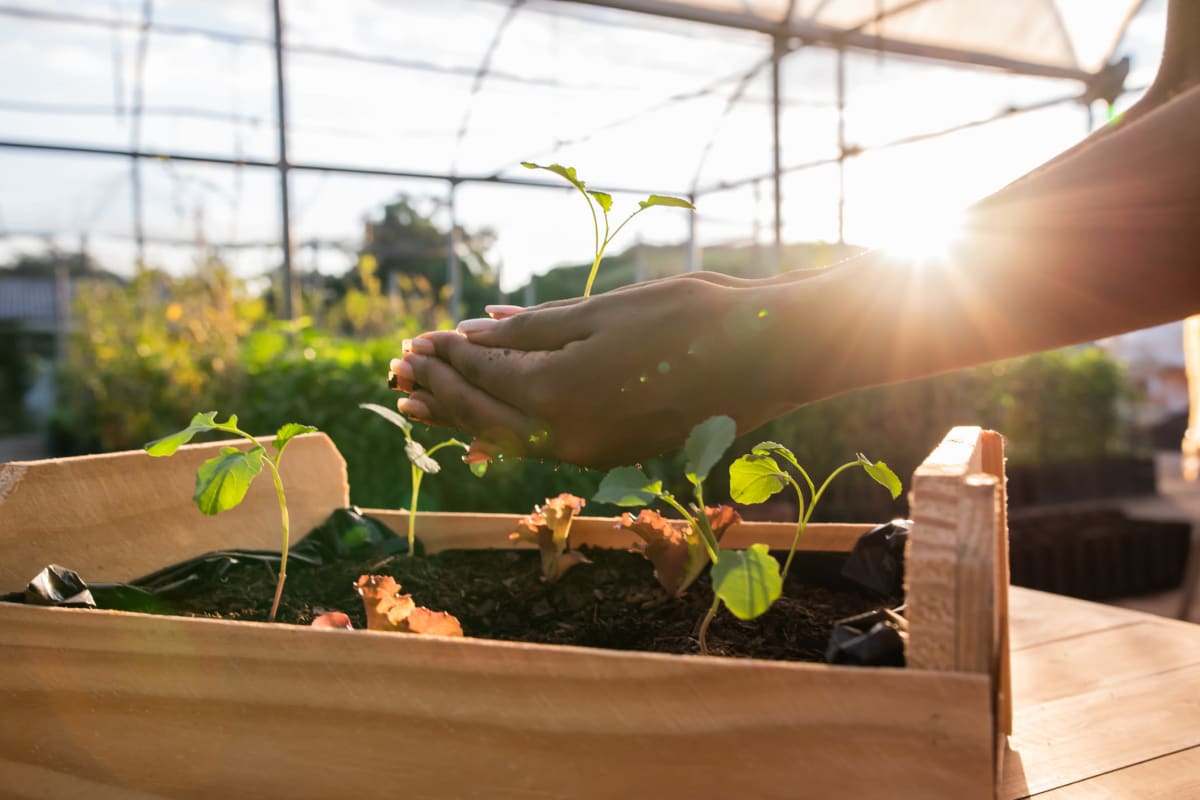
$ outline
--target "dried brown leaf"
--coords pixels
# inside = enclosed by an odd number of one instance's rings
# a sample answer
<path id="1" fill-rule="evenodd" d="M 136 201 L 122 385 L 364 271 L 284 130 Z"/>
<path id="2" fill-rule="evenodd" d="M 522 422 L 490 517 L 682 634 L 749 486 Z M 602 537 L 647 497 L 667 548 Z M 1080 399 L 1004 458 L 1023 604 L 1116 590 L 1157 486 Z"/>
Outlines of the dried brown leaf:
<path id="1" fill-rule="evenodd" d="M 714 507 L 704 507 L 711 528 L 718 542 L 729 527 L 743 521 L 741 515 L 733 507 L 726 505 L 721 505 Z"/>
<path id="2" fill-rule="evenodd" d="M 688 541 L 692 535 L 686 522 L 669 520 L 657 512 L 649 509 L 642 509 L 636 517 L 627 512 L 622 514 L 618 527 L 630 530 L 644 540 L 645 544 L 636 547 L 655 567 L 655 577 L 668 592 L 678 595 L 687 587 L 684 583 L 690 552 L 695 544 Z"/>
<path id="3" fill-rule="evenodd" d="M 392 576 L 362 575 L 356 583 L 356 588 L 363 599 L 367 619 L 368 629 L 393 632 L 443 635 L 448 636 L 464 636 L 460 622 L 452 615 L 446 612 L 438 612 L 416 605 L 410 595 L 401 593 L 401 587 Z"/>

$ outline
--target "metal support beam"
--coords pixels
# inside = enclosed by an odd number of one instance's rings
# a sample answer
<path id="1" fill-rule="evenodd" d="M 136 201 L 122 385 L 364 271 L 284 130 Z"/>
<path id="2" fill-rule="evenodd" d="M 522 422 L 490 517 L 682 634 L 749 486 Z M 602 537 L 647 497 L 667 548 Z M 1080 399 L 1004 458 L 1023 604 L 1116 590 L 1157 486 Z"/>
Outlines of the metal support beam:
<path id="1" fill-rule="evenodd" d="M 283 49 L 283 22 L 280 0 L 273 0 L 274 30 L 274 49 L 277 85 L 276 93 L 278 142 L 278 159 L 277 166 L 280 182 L 281 241 L 282 255 L 282 319 L 291 320 L 295 317 L 293 258 L 290 222 L 290 198 L 287 138 L 286 90 Z"/>
<path id="2" fill-rule="evenodd" d="M 779 274 L 782 264 L 782 172 L 781 113 L 782 99 L 781 76 L 781 60 L 787 49 L 787 41 L 785 36 L 775 36 L 771 66 L 772 137 L 773 208 L 774 212 L 771 274 Z"/>
<path id="3" fill-rule="evenodd" d="M 837 49 L 836 54 L 836 84 L 838 167 L 838 244 L 845 244 L 844 225 L 846 190 L 845 183 L 846 153 L 845 122 L 845 49 Z"/>
<path id="4" fill-rule="evenodd" d="M 450 293 L 448 301 L 448 311 L 452 324 L 460 321 L 463 312 L 462 305 L 462 277 L 461 264 L 458 254 L 459 239 L 455 200 L 457 184 L 451 181 L 448 194 L 449 229 L 447 235 L 447 284 L 450 288 Z"/>
<path id="5" fill-rule="evenodd" d="M 856 30 L 846 30 L 805 20 L 784 19 L 778 20 L 749 13 L 708 8 L 671 0 L 561 0 L 713 25 L 799 39 L 807 45 L 883 53 L 999 70 L 1019 74 L 1088 82 L 1093 74 L 1081 69 L 1008 58 L 986 53 L 879 36 Z"/>

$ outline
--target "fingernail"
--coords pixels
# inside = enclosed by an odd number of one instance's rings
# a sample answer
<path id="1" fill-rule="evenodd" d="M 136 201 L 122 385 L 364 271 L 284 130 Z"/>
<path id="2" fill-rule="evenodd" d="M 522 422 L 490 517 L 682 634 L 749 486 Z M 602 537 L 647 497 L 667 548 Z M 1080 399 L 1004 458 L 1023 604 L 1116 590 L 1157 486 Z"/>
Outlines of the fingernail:
<path id="1" fill-rule="evenodd" d="M 499 319 L 517 314 L 524 310 L 523 306 L 498 304 L 496 305 L 489 305 L 485 306 L 485 312 L 495 319 Z"/>
<path id="2" fill-rule="evenodd" d="M 457 331 L 461 334 L 468 335 L 482 331 L 496 324 L 497 320 L 490 318 L 467 319 L 457 325 Z"/>
<path id="3" fill-rule="evenodd" d="M 422 421 L 430 419 L 430 412 L 427 406 L 423 402 L 409 398 L 405 398 L 397 401 L 397 410 L 410 417 Z"/>
<path id="4" fill-rule="evenodd" d="M 402 355 L 406 355 L 412 351 L 412 347 L 413 339 L 404 339 L 402 342 Z"/>
<path id="5" fill-rule="evenodd" d="M 436 350 L 435 345 L 431 342 L 425 339 L 419 338 L 409 340 L 409 352 L 421 355 L 436 355 Z"/>
<path id="6" fill-rule="evenodd" d="M 402 358 L 392 358 L 389 363 L 389 370 L 392 372 L 396 372 L 398 368 L 403 362 Z M 410 340 L 405 340 L 404 344 L 407 345 Z M 408 351 L 406 346 L 403 352 L 407 353 Z"/>
<path id="7" fill-rule="evenodd" d="M 401 360 L 393 360 L 391 367 L 391 372 L 389 378 L 389 388 L 396 389 L 402 391 L 411 392 L 414 387 L 414 373 L 412 367 L 407 363 Z"/>

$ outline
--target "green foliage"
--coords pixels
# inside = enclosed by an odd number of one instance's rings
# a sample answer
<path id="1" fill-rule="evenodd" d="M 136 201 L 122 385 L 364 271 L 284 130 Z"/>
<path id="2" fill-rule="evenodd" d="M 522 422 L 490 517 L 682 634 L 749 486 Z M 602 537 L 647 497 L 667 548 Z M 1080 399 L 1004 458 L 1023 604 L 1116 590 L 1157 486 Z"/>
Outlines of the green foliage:
<path id="1" fill-rule="evenodd" d="M 765 613 L 781 595 L 783 583 L 778 562 L 769 553 L 767 544 L 755 544 L 743 551 L 730 550 L 722 551 L 720 558 L 711 568 L 711 577 L 714 593 L 737 618 L 750 621 Z"/>
<path id="2" fill-rule="evenodd" d="M 694 205 L 685 199 L 661 195 L 651 194 L 645 200 L 639 201 L 639 207 L 613 229 L 610 223 L 609 214 L 613 206 L 613 197 L 606 192 L 587 190 L 585 182 L 578 178 L 576 169 L 558 164 L 542 165 L 530 162 L 520 162 L 525 168 L 549 171 L 561 177 L 578 190 L 587 203 L 592 218 L 594 231 L 594 256 L 582 297 L 590 296 L 596 279 L 600 264 L 609 245 L 616 236 L 633 218 L 646 209 L 657 206 L 668 206 L 695 210 Z M 597 205 L 602 213 L 598 216 L 596 212 Z M 603 234 L 600 228 L 601 218 L 603 222 Z"/>
<path id="3" fill-rule="evenodd" d="M 198 469 L 196 475 L 196 486 L 193 499 L 200 511 L 207 515 L 213 515 L 234 508 L 242 502 L 254 478 L 263 470 L 264 449 L 256 445 L 245 452 L 235 447 L 223 447 L 218 456 L 204 462 Z"/>
<path id="4" fill-rule="evenodd" d="M 613 504 L 624 507 L 639 507 L 649 504 L 662 495 L 662 481 L 652 480 L 637 467 L 626 466 L 612 469 L 605 475 L 593 497 L 596 502 Z"/>
<path id="5" fill-rule="evenodd" d="M 684 451 L 686 459 L 685 475 L 694 485 L 698 485 L 707 478 L 709 472 L 734 441 L 736 437 L 736 425 L 733 419 L 727 416 L 714 416 L 694 427 L 686 440 Z"/>
<path id="6" fill-rule="evenodd" d="M 272 457 L 255 437 L 239 428 L 237 415 L 231 415 L 225 423 L 218 422 L 216 411 L 196 413 L 185 428 L 144 445 L 145 451 L 153 457 L 170 457 L 198 434 L 215 431 L 229 433 L 249 441 L 252 446 L 244 451 L 232 446 L 222 447 L 218 455 L 203 462 L 197 470 L 193 500 L 203 514 L 212 515 L 232 509 L 241 503 L 255 478 L 267 467 L 272 476 L 280 510 L 282 538 L 281 563 L 269 619 L 274 622 L 285 581 L 290 537 L 290 526 L 285 493 L 279 470 L 281 460 L 287 444 L 297 435 L 316 431 L 315 427 L 289 422 L 278 429 L 274 443 L 276 454 Z"/>

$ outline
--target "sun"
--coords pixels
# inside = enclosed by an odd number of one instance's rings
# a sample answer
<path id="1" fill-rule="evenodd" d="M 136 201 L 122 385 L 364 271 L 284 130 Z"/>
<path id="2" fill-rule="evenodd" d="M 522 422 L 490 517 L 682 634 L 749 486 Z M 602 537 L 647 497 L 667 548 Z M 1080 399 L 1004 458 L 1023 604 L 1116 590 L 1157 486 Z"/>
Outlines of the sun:
<path id="1" fill-rule="evenodd" d="M 922 202 L 916 207 L 889 210 L 878 215 L 872 222 L 866 244 L 872 248 L 902 261 L 912 263 L 921 263 L 947 260 L 956 242 L 962 237 L 966 218 L 966 210 L 959 206 Z"/>

